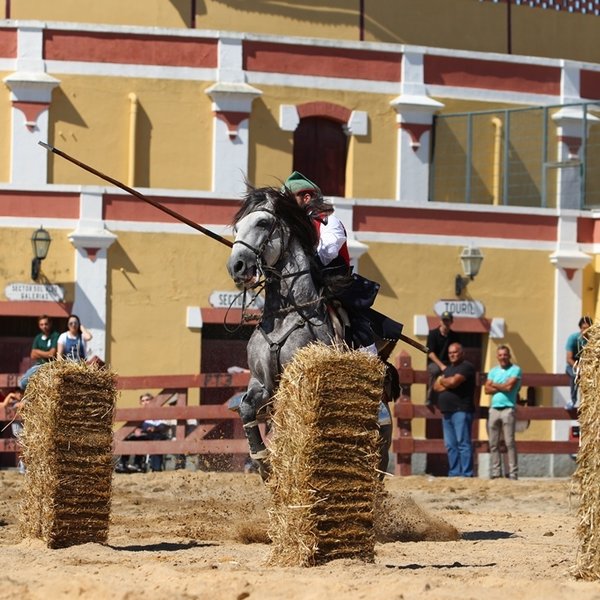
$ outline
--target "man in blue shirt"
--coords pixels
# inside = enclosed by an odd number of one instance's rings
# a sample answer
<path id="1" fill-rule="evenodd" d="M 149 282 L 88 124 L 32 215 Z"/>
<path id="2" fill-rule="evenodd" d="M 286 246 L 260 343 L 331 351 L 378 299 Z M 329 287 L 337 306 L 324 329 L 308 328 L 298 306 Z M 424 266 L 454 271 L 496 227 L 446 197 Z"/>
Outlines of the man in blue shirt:
<path id="1" fill-rule="evenodd" d="M 588 316 L 584 316 L 578 322 L 579 331 L 570 335 L 566 344 L 566 372 L 570 380 L 570 401 L 566 407 L 569 410 L 575 408 L 578 402 L 578 387 L 576 383 L 577 362 L 583 349 L 587 342 L 586 332 L 593 323 L 592 319 Z"/>
<path id="2" fill-rule="evenodd" d="M 491 368 L 485 383 L 485 393 L 492 396 L 489 411 L 488 425 L 491 465 L 491 479 L 502 477 L 502 464 L 499 446 L 502 436 L 506 444 L 509 464 L 509 479 L 518 480 L 518 463 L 515 440 L 516 410 L 518 394 L 521 386 L 521 368 L 511 362 L 511 356 L 510 349 L 505 345 L 500 345 L 497 350 L 498 366 Z"/>

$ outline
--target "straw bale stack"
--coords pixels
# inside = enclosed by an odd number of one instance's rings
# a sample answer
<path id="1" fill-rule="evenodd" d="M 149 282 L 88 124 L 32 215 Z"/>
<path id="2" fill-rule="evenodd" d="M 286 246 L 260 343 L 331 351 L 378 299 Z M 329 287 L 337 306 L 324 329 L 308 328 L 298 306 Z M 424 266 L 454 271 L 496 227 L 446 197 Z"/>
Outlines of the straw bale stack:
<path id="1" fill-rule="evenodd" d="M 576 577 L 588 580 L 600 580 L 600 325 L 593 325 L 587 332 L 588 342 L 583 350 L 579 363 L 579 383 L 581 396 L 579 411 L 580 433 L 580 447 L 577 457 L 577 468 L 574 478 L 580 488 L 580 504 L 578 510 L 578 520 L 577 535 L 579 539 L 579 551 L 577 557 L 577 564 L 573 572 Z"/>
<path id="2" fill-rule="evenodd" d="M 375 502 L 381 487 L 377 477 L 378 453 L 378 434 L 377 419 L 384 374 L 383 364 L 375 356 L 314 343 L 299 350 L 284 371 L 275 401 L 274 432 L 270 447 L 272 475 L 269 484 L 272 499 L 269 534 L 273 542 L 270 564 L 284 566 L 310 566 L 341 558 L 356 558 L 373 562 L 375 541 L 373 525 Z"/>
<path id="3" fill-rule="evenodd" d="M 24 431 L 21 439 L 23 459 L 27 469 L 23 499 L 21 505 L 21 529 L 24 536 L 42 539 L 50 549 L 91 542 L 103 543 L 107 540 L 111 501 L 113 464 L 112 459 L 113 415 L 116 399 L 115 376 L 109 369 L 66 360 L 58 360 L 43 365 L 29 380 L 23 410 Z"/>

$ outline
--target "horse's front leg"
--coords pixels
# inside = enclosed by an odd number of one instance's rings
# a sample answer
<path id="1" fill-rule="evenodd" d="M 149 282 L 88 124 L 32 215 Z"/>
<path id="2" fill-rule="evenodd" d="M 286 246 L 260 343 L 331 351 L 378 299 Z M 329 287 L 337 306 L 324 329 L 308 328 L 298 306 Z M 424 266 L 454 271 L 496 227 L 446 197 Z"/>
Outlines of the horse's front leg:
<path id="1" fill-rule="evenodd" d="M 261 475 L 268 453 L 258 425 L 257 414 L 260 409 L 269 401 L 270 394 L 263 384 L 255 378 L 251 377 L 248 388 L 241 401 L 239 408 L 239 412 L 242 422 L 245 434 L 248 441 L 250 452 L 250 456 L 253 460 L 257 461 L 261 470 Z"/>

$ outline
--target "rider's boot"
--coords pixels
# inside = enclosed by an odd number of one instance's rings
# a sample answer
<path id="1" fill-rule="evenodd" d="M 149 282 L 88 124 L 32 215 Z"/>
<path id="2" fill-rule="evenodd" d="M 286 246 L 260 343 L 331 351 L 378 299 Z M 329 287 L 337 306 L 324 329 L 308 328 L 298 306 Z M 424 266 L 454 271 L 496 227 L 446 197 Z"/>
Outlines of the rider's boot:
<path id="1" fill-rule="evenodd" d="M 268 451 L 261 436 L 257 420 L 243 425 L 244 431 L 247 438 L 250 450 L 250 456 L 257 464 L 262 480 L 266 482 L 268 480 L 270 473 L 270 467 L 268 459 L 269 455 Z"/>

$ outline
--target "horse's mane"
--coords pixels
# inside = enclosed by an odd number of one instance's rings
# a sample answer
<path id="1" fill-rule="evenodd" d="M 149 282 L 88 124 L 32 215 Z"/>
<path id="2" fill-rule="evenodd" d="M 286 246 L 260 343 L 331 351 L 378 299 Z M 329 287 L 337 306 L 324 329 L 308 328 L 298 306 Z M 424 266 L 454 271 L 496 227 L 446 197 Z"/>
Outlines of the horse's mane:
<path id="1" fill-rule="evenodd" d="M 306 254 L 312 258 L 318 242 L 318 233 L 306 211 L 298 205 L 294 196 L 287 189 L 283 191 L 273 187 L 267 187 L 255 188 L 248 185 L 248 191 L 243 200 L 243 204 L 234 216 L 233 225 L 236 225 L 244 216 L 261 209 L 267 209 L 273 212 L 277 218 L 287 225 L 290 231 L 299 242 Z"/>

